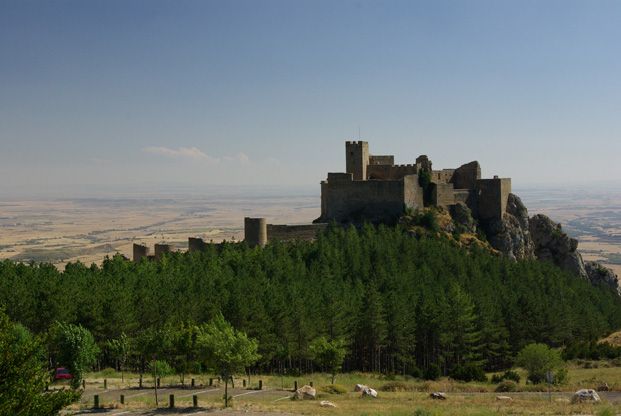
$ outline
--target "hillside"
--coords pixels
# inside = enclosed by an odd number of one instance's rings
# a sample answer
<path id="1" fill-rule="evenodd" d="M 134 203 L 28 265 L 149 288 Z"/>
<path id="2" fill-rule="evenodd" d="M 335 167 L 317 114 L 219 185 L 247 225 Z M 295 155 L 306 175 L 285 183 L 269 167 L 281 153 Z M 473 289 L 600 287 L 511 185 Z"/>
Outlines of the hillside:
<path id="1" fill-rule="evenodd" d="M 56 320 L 80 324 L 91 330 L 101 346 L 124 333 L 136 342 L 133 361 L 137 365 L 157 351 L 174 362 L 176 350 L 161 340 L 154 346 L 145 339 L 163 340 L 191 325 L 207 322 L 220 312 L 237 327 L 258 340 L 262 358 L 256 370 L 288 369 L 297 373 L 312 370 L 308 346 L 318 336 L 346 339 L 349 350 L 343 369 L 431 375 L 437 373 L 450 374 L 467 364 L 494 370 L 509 366 L 516 352 L 529 342 L 544 342 L 554 346 L 594 339 L 621 327 L 621 300 L 606 286 L 595 286 L 549 263 L 536 261 L 513 261 L 473 245 L 467 249 L 444 237 L 417 237 L 403 227 L 367 226 L 360 229 L 334 227 L 313 242 L 279 243 L 252 249 L 245 244 L 228 243 L 209 246 L 206 252 L 169 254 L 159 262 L 132 263 L 119 256 L 106 260 L 102 267 L 71 264 L 61 273 L 50 265 L 25 265 L 7 261 L 0 263 L 0 301 L 12 319 L 41 334 Z"/>

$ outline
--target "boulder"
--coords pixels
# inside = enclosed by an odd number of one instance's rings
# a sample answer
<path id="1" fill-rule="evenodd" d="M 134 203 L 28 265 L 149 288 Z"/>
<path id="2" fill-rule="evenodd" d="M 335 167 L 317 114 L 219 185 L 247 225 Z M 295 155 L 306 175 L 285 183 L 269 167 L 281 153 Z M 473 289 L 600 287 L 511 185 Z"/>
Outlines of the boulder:
<path id="1" fill-rule="evenodd" d="M 572 403 L 587 402 L 600 402 L 601 400 L 598 394 L 595 390 L 591 389 L 583 389 L 576 391 L 572 397 Z"/>
<path id="2" fill-rule="evenodd" d="M 362 397 L 368 397 L 377 398 L 378 393 L 377 392 L 377 391 L 367 386 L 365 386 L 365 387 L 362 391 Z"/>
<path id="3" fill-rule="evenodd" d="M 444 392 L 433 392 L 430 394 L 430 398 L 436 400 L 446 400 L 447 398 Z"/>
<path id="4" fill-rule="evenodd" d="M 496 396 L 496 400 L 499 401 L 513 401 L 512 397 L 508 396 Z"/>
<path id="5" fill-rule="evenodd" d="M 332 402 L 324 400 L 320 402 L 320 406 L 323 407 L 336 408 L 337 406 Z"/>
<path id="6" fill-rule="evenodd" d="M 296 390 L 294 397 L 295 399 L 310 400 L 314 400 L 316 397 L 316 389 L 308 385 L 305 385 Z"/>
<path id="7" fill-rule="evenodd" d="M 354 390 L 356 392 L 360 392 L 364 389 L 368 387 L 367 386 L 362 384 L 356 384 Z"/>

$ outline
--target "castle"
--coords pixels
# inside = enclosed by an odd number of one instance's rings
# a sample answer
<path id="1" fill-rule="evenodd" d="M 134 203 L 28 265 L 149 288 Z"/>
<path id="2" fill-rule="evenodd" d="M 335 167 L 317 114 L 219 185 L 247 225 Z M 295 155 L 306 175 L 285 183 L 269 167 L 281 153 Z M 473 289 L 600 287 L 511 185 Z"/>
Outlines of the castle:
<path id="1" fill-rule="evenodd" d="M 265 218 L 244 218 L 244 235 L 246 243 L 252 246 L 263 246 L 271 241 L 311 240 L 331 222 L 340 223 L 393 223 L 408 209 L 418 209 L 427 206 L 442 207 L 450 211 L 453 206 L 463 203 L 470 209 L 473 218 L 484 224 L 493 220 L 501 220 L 506 210 L 511 187 L 511 178 L 482 179 L 480 165 L 476 160 L 454 169 L 433 170 L 431 160 L 425 155 L 418 156 L 414 164 L 394 165 L 394 155 L 370 155 L 367 141 L 347 141 L 345 145 L 346 155 L 345 173 L 328 173 L 327 179 L 321 182 L 321 215 L 313 224 L 291 225 L 268 224 Z M 164 244 L 156 244 L 154 256 L 149 255 L 149 250 L 145 245 L 134 244 L 134 262 L 145 258 L 158 260 L 163 254 L 171 251 L 171 246 Z M 199 238 L 188 238 L 188 251 L 203 251 L 209 244 Z"/>
<path id="2" fill-rule="evenodd" d="M 415 209 L 428 205 L 448 208 L 460 202 L 466 204 L 472 212 L 473 217 L 481 221 L 500 219 L 506 210 L 508 197 L 511 190 L 511 179 L 494 177 L 490 179 L 482 179 L 480 165 L 475 161 L 463 165 L 455 169 L 433 170 L 431 160 L 425 155 L 418 156 L 414 164 L 395 165 L 393 155 L 370 155 L 368 143 L 364 141 L 346 141 L 346 173 L 328 173 L 327 180 L 321 182 L 321 215 L 315 222 L 329 222 L 334 221 L 338 223 L 367 221 L 374 222 L 392 222 L 400 216 L 406 208 Z M 428 184 L 424 190 L 421 185 L 421 175 L 427 176 Z"/>

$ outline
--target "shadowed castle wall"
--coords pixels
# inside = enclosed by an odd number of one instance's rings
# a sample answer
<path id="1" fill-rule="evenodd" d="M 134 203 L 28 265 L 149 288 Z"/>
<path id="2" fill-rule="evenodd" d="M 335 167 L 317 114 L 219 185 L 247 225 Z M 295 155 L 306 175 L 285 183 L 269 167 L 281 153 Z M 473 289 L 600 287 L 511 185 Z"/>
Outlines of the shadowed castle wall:
<path id="1" fill-rule="evenodd" d="M 244 220 L 244 238 L 248 245 L 252 247 L 257 246 L 265 246 L 267 242 L 267 224 L 265 218 L 254 218 L 246 217 Z"/>
<path id="2" fill-rule="evenodd" d="M 296 240 L 301 241 L 310 241 L 316 239 L 318 233 L 326 229 L 329 224 L 321 223 L 317 224 L 291 225 L 283 225 L 267 224 L 267 237 L 268 241 L 292 241 Z"/>
<path id="3" fill-rule="evenodd" d="M 479 163 L 476 161 L 474 161 L 463 165 L 456 169 L 455 170 L 451 179 L 450 182 L 453 183 L 455 189 L 474 189 L 476 186 L 476 182 L 481 179 L 481 169 Z"/>
<path id="4" fill-rule="evenodd" d="M 188 251 L 191 252 L 203 251 L 207 249 L 207 245 L 202 238 L 193 237 L 189 237 L 188 240 Z"/>
<path id="5" fill-rule="evenodd" d="M 392 155 L 369 155 L 369 165 L 394 165 L 394 156 Z"/>
<path id="6" fill-rule="evenodd" d="M 167 253 L 170 253 L 172 250 L 171 246 L 167 244 L 155 244 L 154 249 L 154 255 L 156 260 L 160 260 L 162 256 Z"/>
<path id="7" fill-rule="evenodd" d="M 476 189 L 478 210 L 477 214 L 480 219 L 485 220 L 497 219 L 501 218 L 506 209 L 508 196 L 511 191 L 511 179 L 507 178 L 495 178 L 491 179 L 479 179 L 476 183 Z"/>
<path id="8" fill-rule="evenodd" d="M 146 245 L 136 244 L 134 242 L 133 247 L 133 261 L 135 262 L 139 262 L 144 258 L 148 258 L 149 254 L 149 249 Z"/>
<path id="9" fill-rule="evenodd" d="M 322 221 L 331 221 L 344 222 L 361 220 L 365 219 L 371 221 L 391 221 L 403 213 L 404 207 L 408 206 L 413 208 L 422 207 L 422 190 L 418 184 L 418 175 L 409 175 L 399 180 L 376 180 L 358 181 L 352 180 L 353 174 L 337 174 L 329 173 L 327 181 L 322 182 Z"/>
<path id="10" fill-rule="evenodd" d="M 367 177 L 367 167 L 369 163 L 369 158 L 368 143 L 364 141 L 351 142 L 349 140 L 346 144 L 346 172 L 353 174 L 353 180 L 365 180 Z"/>
<path id="11" fill-rule="evenodd" d="M 398 180 L 402 178 L 407 175 L 416 175 L 418 170 L 416 165 L 410 164 L 408 165 L 369 165 L 367 168 L 367 176 L 369 180 Z"/>

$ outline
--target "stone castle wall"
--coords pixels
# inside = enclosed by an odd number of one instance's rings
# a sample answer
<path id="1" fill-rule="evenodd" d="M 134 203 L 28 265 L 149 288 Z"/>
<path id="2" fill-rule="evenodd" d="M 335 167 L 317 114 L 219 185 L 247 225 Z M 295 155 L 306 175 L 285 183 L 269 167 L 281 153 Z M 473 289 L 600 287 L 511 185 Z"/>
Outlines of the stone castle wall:
<path id="1" fill-rule="evenodd" d="M 365 219 L 371 221 L 390 221 L 402 214 L 405 206 L 409 206 L 413 208 L 422 207 L 422 190 L 418 184 L 418 175 L 409 175 L 399 180 L 378 180 L 360 181 L 348 179 L 354 176 L 328 174 L 328 181 L 322 182 L 322 219 L 329 221 L 346 222 L 357 219 Z"/>
<path id="2" fill-rule="evenodd" d="M 479 179 L 476 183 L 477 207 L 477 214 L 479 218 L 483 220 L 500 219 L 506 211 L 508 197 L 511 190 L 511 179 L 507 178 L 494 178 L 492 179 Z"/>
<path id="3" fill-rule="evenodd" d="M 314 240 L 319 232 L 325 230 L 329 224 L 326 223 L 321 223 L 317 224 L 289 225 L 283 225 L 267 224 L 267 236 L 268 242 L 275 241 L 309 241 Z"/>
<path id="4" fill-rule="evenodd" d="M 418 170 L 416 165 L 411 164 L 407 165 L 369 165 L 367 168 L 367 180 L 398 180 L 402 178 L 407 175 L 416 175 Z"/>

